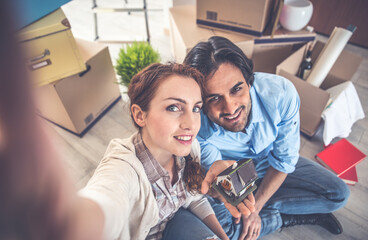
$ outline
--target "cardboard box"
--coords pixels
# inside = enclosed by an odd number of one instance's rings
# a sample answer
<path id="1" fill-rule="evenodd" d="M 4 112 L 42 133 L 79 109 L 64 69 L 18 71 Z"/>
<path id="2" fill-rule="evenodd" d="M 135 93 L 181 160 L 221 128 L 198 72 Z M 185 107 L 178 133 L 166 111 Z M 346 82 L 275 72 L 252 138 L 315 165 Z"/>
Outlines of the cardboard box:
<path id="1" fill-rule="evenodd" d="M 18 34 L 21 45 L 24 49 L 26 60 L 26 68 L 31 78 L 35 85 L 41 86 L 63 78 L 85 70 L 86 67 L 76 45 L 76 43 L 71 31 L 69 23 L 61 9 L 58 10 L 33 23 L 27 27 L 20 30 Z"/>
<path id="2" fill-rule="evenodd" d="M 268 23 L 271 18 L 271 14 L 274 7 L 275 0 L 197 0 L 197 11 L 196 20 L 197 24 L 206 27 L 225 30 L 257 36 L 261 36 Z"/>
<path id="3" fill-rule="evenodd" d="M 310 137 L 315 134 L 322 119 L 321 118 L 322 113 L 326 106 L 329 100 L 329 93 L 324 90 L 339 84 L 350 80 L 356 71 L 362 61 L 361 57 L 345 50 L 341 54 L 335 63 L 328 75 L 319 88 L 312 85 L 296 76 L 306 51 L 307 46 L 304 46 L 286 59 L 279 65 L 278 64 L 276 73 L 287 78 L 293 83 L 297 90 L 301 100 L 300 113 L 300 119 L 301 131 Z M 314 46 L 311 57 L 314 63 L 324 46 L 324 43 L 317 41 Z"/>
<path id="4" fill-rule="evenodd" d="M 87 70 L 85 71 L 41 87 L 37 87 L 38 107 L 41 116 L 58 125 L 76 134 L 81 136 L 86 132 L 88 127 L 92 125 L 116 100 L 120 98 L 120 91 L 117 82 L 115 73 L 107 46 L 97 43 L 77 39 L 77 44 L 80 50 L 82 56 L 87 66 Z"/>
<path id="5" fill-rule="evenodd" d="M 176 62 L 182 63 L 187 53 L 200 41 L 206 41 L 212 36 L 222 36 L 227 38 L 233 42 L 243 50 L 247 57 L 252 59 L 255 66 L 253 70 L 272 73 L 276 73 L 276 66 L 297 49 L 309 41 L 313 41 L 316 35 L 315 33 L 306 31 L 289 32 L 282 29 L 277 30 L 274 37 L 269 36 L 256 37 L 248 35 L 243 35 L 214 30 L 198 27 L 195 22 L 195 5 L 187 5 L 174 7 L 169 9 L 170 17 L 170 36 L 172 49 Z"/>

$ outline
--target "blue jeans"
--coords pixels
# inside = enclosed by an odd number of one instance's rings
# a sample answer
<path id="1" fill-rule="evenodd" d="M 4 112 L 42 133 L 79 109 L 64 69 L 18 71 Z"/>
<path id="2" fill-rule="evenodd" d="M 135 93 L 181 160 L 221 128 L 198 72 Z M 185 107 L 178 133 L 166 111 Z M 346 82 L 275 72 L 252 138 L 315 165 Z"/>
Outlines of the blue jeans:
<path id="1" fill-rule="evenodd" d="M 263 207 L 259 214 L 261 218 L 261 236 L 274 232 L 282 226 L 281 213 L 286 214 L 302 214 L 327 213 L 335 211 L 345 205 L 348 199 L 350 192 L 346 184 L 334 174 L 319 164 L 305 158 L 300 157 L 294 172 L 289 174 L 281 186 Z M 231 239 L 237 239 L 242 230 L 242 222 L 236 225 L 231 215 L 222 203 L 209 197 L 209 201 L 213 208 L 220 223 L 225 231 Z M 188 222 L 181 226 L 186 232 L 190 233 L 197 226 L 188 221 Z M 187 239 L 196 239 L 189 236 Z M 179 219 L 180 215 L 176 217 Z"/>
<path id="2" fill-rule="evenodd" d="M 162 240 L 197 240 L 214 239 L 218 239 L 214 233 L 198 218 L 192 213 L 186 209 L 180 208 L 175 214 L 173 218 L 167 224 L 164 231 Z"/>

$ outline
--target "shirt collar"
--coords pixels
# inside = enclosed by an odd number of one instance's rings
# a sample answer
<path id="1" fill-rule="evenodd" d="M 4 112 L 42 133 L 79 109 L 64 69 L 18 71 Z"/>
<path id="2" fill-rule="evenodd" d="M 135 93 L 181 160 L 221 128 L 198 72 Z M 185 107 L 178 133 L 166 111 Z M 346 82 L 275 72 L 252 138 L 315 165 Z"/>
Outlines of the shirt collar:
<path id="1" fill-rule="evenodd" d="M 250 89 L 250 94 L 252 105 L 250 113 L 250 119 L 245 129 L 246 131 L 252 128 L 252 125 L 255 123 L 264 121 L 264 117 L 262 113 L 261 105 L 254 87 L 253 85 Z M 202 110 L 201 113 L 201 127 L 198 136 L 204 139 L 208 139 L 212 134 L 214 132 L 221 131 L 225 131 L 224 128 L 213 122 L 208 118 L 206 114 L 204 114 Z"/>
<path id="2" fill-rule="evenodd" d="M 252 105 L 250 113 L 250 116 L 249 123 L 246 128 L 247 129 L 253 124 L 258 122 L 262 122 L 264 121 L 264 117 L 262 113 L 261 105 L 259 101 L 258 96 L 255 90 L 254 86 L 253 85 L 250 89 L 250 96 Z"/>

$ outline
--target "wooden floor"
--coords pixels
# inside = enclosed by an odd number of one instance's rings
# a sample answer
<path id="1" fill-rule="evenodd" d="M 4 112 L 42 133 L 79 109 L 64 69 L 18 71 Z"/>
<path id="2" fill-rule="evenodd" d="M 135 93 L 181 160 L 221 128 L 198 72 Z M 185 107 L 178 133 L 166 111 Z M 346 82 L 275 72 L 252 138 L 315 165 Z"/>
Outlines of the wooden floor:
<path id="1" fill-rule="evenodd" d="M 124 138 L 129 136 L 135 131 L 128 112 L 125 100 L 121 100 L 113 107 L 81 138 L 74 135 L 50 123 L 46 123 L 55 134 L 54 141 L 73 178 L 78 189 L 84 186 L 93 173 L 102 156 L 110 140 L 115 137 Z M 287 229 L 267 236 L 262 239 L 333 239 L 368 239 L 368 159 L 357 165 L 359 181 L 356 185 L 350 187 L 351 193 L 350 199 L 345 207 L 336 212 L 336 216 L 342 223 L 344 230 L 343 234 L 335 236 L 317 226 L 299 226 Z M 145 36 L 143 13 L 133 13 L 129 16 L 125 13 L 110 13 L 103 17 L 101 12 L 101 34 L 107 37 L 122 38 L 136 36 L 141 38 Z M 92 41 L 94 37 L 93 17 L 91 9 L 92 0 L 74 0 L 63 7 L 64 11 L 70 22 L 74 36 Z M 162 62 L 174 59 L 171 53 L 169 36 L 164 34 L 163 22 L 164 12 L 158 9 L 163 9 L 165 0 L 148 0 L 148 7 L 155 10 L 149 11 L 149 18 L 152 44 L 161 54 Z M 364 57 L 362 63 L 352 80 L 357 90 L 366 115 L 368 115 L 368 50 L 356 46 L 348 45 L 346 49 Z M 355 122 L 348 140 L 361 150 L 368 155 L 368 118 Z M 310 139 L 302 137 L 300 154 L 313 160 L 316 153 L 324 149 L 320 134 Z M 110 52 L 114 62 L 121 45 L 110 45 Z M 122 4 L 122 0 L 110 0 L 108 4 Z M 100 0 L 101 6 L 104 1 Z"/>

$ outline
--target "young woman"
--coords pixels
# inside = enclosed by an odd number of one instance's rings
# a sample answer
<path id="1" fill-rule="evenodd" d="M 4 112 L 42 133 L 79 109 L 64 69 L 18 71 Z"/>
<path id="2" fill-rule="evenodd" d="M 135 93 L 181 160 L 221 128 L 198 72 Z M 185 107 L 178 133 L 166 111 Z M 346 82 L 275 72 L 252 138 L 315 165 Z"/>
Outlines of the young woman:
<path id="1" fill-rule="evenodd" d="M 144 239 L 147 235 L 147 239 L 172 239 L 170 233 L 166 234 L 165 229 L 167 223 L 181 207 L 189 209 L 196 217 L 192 219 L 205 226 L 197 235 L 198 239 L 216 239 L 216 235 L 223 239 L 228 239 L 216 218 L 212 209 L 206 198 L 199 193 L 203 175 L 199 163 L 200 151 L 196 136 L 200 126 L 200 112 L 202 105 L 201 90 L 200 86 L 202 75 L 193 68 L 178 64 L 152 64 L 133 77 L 128 91 L 131 107 L 131 116 L 139 132 L 126 139 L 115 139 L 110 142 L 104 157 L 86 187 L 81 191 L 80 195 L 98 204 L 103 213 L 104 219 L 104 234 L 107 239 Z"/>
<path id="2" fill-rule="evenodd" d="M 30 83 L 23 68 L 19 68 L 19 63 L 23 63 L 19 46 L 15 37 L 11 9 L 6 1 L 0 3 L 0 48 L 1 52 L 0 81 L 0 239 L 55 240 L 135 239 L 154 238 L 174 239 L 171 235 L 164 231 L 167 223 L 182 206 L 189 209 L 199 218 L 193 217 L 190 219 L 208 227 L 196 235 L 198 239 L 216 239 L 215 234 L 223 239 L 227 238 L 206 199 L 197 193 L 201 183 L 199 163 L 199 145 L 195 139 L 200 123 L 199 111 L 202 105 L 201 94 L 199 85 L 201 74 L 189 67 L 175 64 L 164 65 L 158 64 L 152 65 L 135 76 L 129 89 L 132 117 L 139 131 L 128 139 L 116 139 L 112 140 L 103 159 L 86 187 L 77 195 L 67 174 L 50 141 L 42 127 L 35 112 Z"/>

